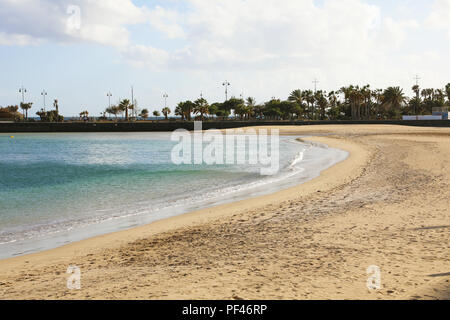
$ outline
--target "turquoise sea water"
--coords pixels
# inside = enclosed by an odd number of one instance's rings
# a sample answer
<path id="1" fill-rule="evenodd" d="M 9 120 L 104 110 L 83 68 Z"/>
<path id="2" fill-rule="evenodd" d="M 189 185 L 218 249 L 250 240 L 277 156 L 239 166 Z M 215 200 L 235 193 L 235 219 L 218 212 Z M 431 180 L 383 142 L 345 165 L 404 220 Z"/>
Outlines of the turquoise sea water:
<path id="1" fill-rule="evenodd" d="M 306 145 L 296 141 L 296 137 L 280 137 L 280 172 L 274 176 L 260 176 L 258 165 L 186 165 L 176 166 L 170 160 L 171 151 L 176 142 L 170 141 L 170 133 L 70 133 L 64 134 L 18 134 L 12 139 L 9 134 L 0 134 L 0 259 L 56 247 L 66 243 L 105 233 L 140 225 L 196 209 L 267 193 L 301 183 L 319 175 L 320 171 L 344 159 L 348 153 L 319 146 Z"/>

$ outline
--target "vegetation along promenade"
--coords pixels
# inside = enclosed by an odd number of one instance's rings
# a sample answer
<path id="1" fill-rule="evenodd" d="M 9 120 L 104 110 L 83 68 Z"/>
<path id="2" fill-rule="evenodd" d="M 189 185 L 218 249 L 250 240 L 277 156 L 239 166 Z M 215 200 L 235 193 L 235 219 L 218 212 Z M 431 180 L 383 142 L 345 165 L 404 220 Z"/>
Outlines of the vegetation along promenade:
<path id="1" fill-rule="evenodd" d="M 45 132 L 136 131 L 169 131 L 179 128 L 192 129 L 194 119 L 206 122 L 205 129 L 214 128 L 218 129 L 239 127 L 244 124 L 248 126 L 277 124 L 302 125 L 327 124 L 401 124 L 425 126 L 448 126 L 448 120 L 436 121 L 401 121 L 404 115 L 432 115 L 434 110 L 447 110 L 450 105 L 450 83 L 441 89 L 423 88 L 416 84 L 411 88 L 413 95 L 409 98 L 400 87 L 390 87 L 386 89 L 373 89 L 368 85 L 360 87 L 352 85 L 328 92 L 320 90 L 295 90 L 284 100 L 274 98 L 258 104 L 255 98 L 232 97 L 222 102 L 209 103 L 203 96 L 194 101 L 189 100 L 180 102 L 172 109 L 166 105 L 160 111 L 154 110 L 150 119 L 150 108 L 139 109 L 137 99 L 124 99 L 107 107 L 103 113 L 96 117 L 91 116 L 88 110 L 81 111 L 78 117 L 64 118 L 62 113 L 63 108 L 58 100 L 54 100 L 52 110 L 39 109 L 35 114 L 40 118 L 28 118 L 34 103 L 25 101 L 15 106 L 0 107 L 0 132 Z"/>

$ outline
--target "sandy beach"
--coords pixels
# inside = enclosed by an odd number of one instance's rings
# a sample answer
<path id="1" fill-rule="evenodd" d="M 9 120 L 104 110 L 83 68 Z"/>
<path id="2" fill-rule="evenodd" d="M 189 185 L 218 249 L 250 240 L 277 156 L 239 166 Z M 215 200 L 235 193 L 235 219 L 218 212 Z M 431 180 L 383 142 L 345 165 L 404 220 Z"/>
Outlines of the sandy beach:
<path id="1" fill-rule="evenodd" d="M 44 252 L 0 261 L 0 299 L 450 299 L 450 293 L 450 129 L 376 125 L 279 127 L 282 134 L 311 136 L 306 139 L 351 152 L 348 159 L 323 172 L 318 178 L 301 185 L 263 197 L 254 198 L 186 214 L 132 229 L 89 239 Z M 366 285 L 368 276 L 366 270 L 373 264 L 381 269 L 381 289 L 369 291 Z M 82 290 L 67 290 L 68 266 L 78 266 L 81 270 Z"/>

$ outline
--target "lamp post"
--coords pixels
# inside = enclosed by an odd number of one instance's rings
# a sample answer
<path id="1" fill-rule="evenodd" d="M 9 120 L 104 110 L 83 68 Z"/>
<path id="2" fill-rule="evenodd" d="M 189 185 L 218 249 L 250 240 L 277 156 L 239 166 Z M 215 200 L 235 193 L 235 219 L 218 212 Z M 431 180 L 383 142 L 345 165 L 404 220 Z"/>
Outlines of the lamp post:
<path id="1" fill-rule="evenodd" d="M 163 97 L 165 101 L 165 109 L 167 106 L 167 98 L 169 97 L 167 93 L 165 93 L 164 92 Z"/>
<path id="2" fill-rule="evenodd" d="M 414 105 L 414 114 L 417 115 L 417 102 L 419 101 L 420 97 L 420 93 L 419 80 L 421 80 L 422 79 L 418 76 L 420 75 L 416 75 L 414 79 L 416 82 L 416 103 Z"/>
<path id="3" fill-rule="evenodd" d="M 109 92 L 108 91 L 107 96 L 109 100 L 109 109 L 111 106 L 111 100 L 112 94 L 113 93 Z"/>
<path id="4" fill-rule="evenodd" d="M 41 94 L 43 97 L 43 109 L 45 113 L 46 110 L 46 97 L 48 93 L 44 90 L 41 92 Z"/>
<path id="5" fill-rule="evenodd" d="M 228 99 L 228 88 L 231 84 L 226 80 L 223 84 L 223 85 L 225 88 L 225 93 L 226 99 L 225 101 L 229 100 Z"/>
<path id="6" fill-rule="evenodd" d="M 317 91 L 317 85 L 319 82 L 316 77 L 313 82 L 314 86 L 314 93 L 318 92 Z"/>
<path id="7" fill-rule="evenodd" d="M 22 95 L 22 104 L 26 103 L 25 102 L 25 98 L 24 100 L 25 93 L 27 93 L 27 89 L 22 85 L 20 89 L 19 88 L 19 93 L 23 94 Z M 25 118 L 25 112 L 23 109 L 23 115 Z"/>
<path id="8" fill-rule="evenodd" d="M 26 92 L 27 94 L 27 89 L 22 85 L 20 89 L 19 88 L 19 93 L 23 94 L 22 95 L 22 103 L 23 103 L 25 102 L 24 97 Z"/>

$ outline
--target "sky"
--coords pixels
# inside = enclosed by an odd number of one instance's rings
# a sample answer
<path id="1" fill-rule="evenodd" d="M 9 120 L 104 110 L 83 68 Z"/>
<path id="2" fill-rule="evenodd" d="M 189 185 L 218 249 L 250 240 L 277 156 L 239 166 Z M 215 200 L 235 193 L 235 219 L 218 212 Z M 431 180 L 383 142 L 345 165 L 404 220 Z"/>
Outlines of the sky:
<path id="1" fill-rule="evenodd" d="M 109 105 L 107 93 L 112 92 L 112 103 L 131 96 L 132 85 L 139 109 L 160 110 L 164 105 L 163 93 L 169 94 L 167 104 L 172 110 L 180 100 L 196 100 L 201 94 L 210 102 L 225 100 L 223 83 L 226 79 L 230 83 L 229 96 L 252 96 L 260 103 L 274 97 L 285 99 L 294 89 L 314 89 L 313 79 L 318 79 L 317 89 L 334 90 L 350 84 L 361 85 L 369 84 L 376 89 L 399 85 L 410 96 L 415 75 L 419 75 L 421 86 L 441 88 L 450 82 L 450 0 L 153 0 L 0 0 L 0 106 L 17 105 L 22 99 L 19 89 L 22 85 L 27 89 L 26 102 L 33 102 L 32 115 L 44 105 L 42 90 L 47 92 L 46 102 L 47 108 L 54 99 L 58 99 L 60 112 L 66 116 L 74 116 L 87 109 L 92 116 L 98 115 Z"/>

